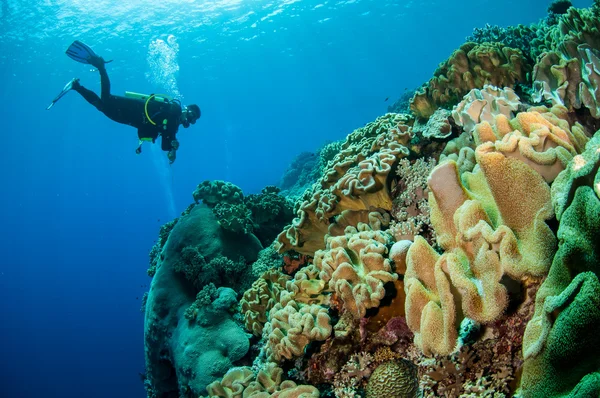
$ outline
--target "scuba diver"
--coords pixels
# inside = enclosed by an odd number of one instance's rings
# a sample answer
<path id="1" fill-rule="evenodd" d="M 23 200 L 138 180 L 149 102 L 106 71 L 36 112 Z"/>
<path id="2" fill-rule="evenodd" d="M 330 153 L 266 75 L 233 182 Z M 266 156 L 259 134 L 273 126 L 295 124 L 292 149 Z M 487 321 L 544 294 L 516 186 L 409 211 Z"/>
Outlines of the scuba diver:
<path id="1" fill-rule="evenodd" d="M 63 89 L 47 108 L 51 109 L 56 102 L 71 90 L 78 92 L 84 99 L 103 113 L 111 120 L 137 128 L 139 141 L 136 153 L 140 155 L 143 141 L 149 141 L 153 143 L 161 135 L 161 149 L 168 152 L 167 156 L 171 165 L 175 160 L 179 143 L 176 136 L 180 123 L 185 129 L 196 123 L 201 115 L 200 106 L 193 104 L 183 107 L 178 99 L 170 99 L 162 95 L 148 95 L 126 92 L 125 96 L 117 96 L 110 93 L 110 83 L 105 64 L 110 62 L 95 54 L 90 47 L 79 41 L 74 41 L 65 52 L 69 57 L 78 62 L 92 65 L 99 71 L 101 79 L 101 93 L 100 97 L 95 93 L 81 85 L 77 77 L 67 83 Z"/>

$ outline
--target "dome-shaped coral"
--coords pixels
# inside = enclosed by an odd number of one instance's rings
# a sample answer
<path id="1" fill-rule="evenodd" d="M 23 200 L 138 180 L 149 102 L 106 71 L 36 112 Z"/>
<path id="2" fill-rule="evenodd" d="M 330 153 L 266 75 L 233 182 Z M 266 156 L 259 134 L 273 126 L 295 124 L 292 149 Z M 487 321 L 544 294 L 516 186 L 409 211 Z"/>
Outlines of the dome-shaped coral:
<path id="1" fill-rule="evenodd" d="M 366 398 L 416 398 L 419 393 L 419 384 L 416 366 L 410 362 L 403 359 L 385 362 L 377 367 L 370 378 L 366 390 Z"/>

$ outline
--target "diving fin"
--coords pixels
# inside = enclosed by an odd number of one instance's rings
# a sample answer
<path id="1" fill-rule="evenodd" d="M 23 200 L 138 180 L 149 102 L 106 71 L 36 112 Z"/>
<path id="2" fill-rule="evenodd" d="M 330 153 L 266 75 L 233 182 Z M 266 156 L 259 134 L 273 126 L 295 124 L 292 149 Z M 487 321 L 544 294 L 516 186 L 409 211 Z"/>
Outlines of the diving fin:
<path id="1" fill-rule="evenodd" d="M 66 55 L 78 62 L 86 64 L 89 64 L 89 62 L 92 57 L 96 57 L 96 55 L 92 49 L 88 46 L 79 40 L 75 40 L 68 48 L 66 51 Z"/>
<path id="2" fill-rule="evenodd" d="M 53 100 L 46 109 L 46 110 L 50 110 L 58 100 L 59 100 L 67 93 L 72 89 L 73 89 L 73 85 L 80 79 L 74 78 L 66 84 L 62 90 Z"/>
<path id="3" fill-rule="evenodd" d="M 104 63 L 108 63 L 113 61 L 106 61 L 101 57 L 95 54 L 93 50 L 87 45 L 79 40 L 75 40 L 68 48 L 66 51 L 66 55 L 72 59 L 78 62 L 85 64 L 90 64 L 98 68 L 100 62 Z"/>

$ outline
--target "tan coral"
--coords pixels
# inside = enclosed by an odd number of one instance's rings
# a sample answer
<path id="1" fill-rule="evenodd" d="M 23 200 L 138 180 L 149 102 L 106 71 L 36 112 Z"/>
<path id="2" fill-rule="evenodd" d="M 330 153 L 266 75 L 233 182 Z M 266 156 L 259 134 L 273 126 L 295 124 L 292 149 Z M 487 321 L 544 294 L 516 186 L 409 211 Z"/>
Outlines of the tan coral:
<path id="1" fill-rule="evenodd" d="M 556 239 L 544 221 L 553 217 L 548 186 L 539 174 L 522 162 L 498 152 L 485 152 L 477 150 L 478 169 L 473 173 L 466 173 L 463 181 L 458 174 L 458 167 L 452 160 L 440 165 L 433 172 L 430 178 L 432 221 L 437 233 L 439 245 L 445 250 L 441 257 L 421 238 L 417 238 L 408 251 L 405 281 L 407 324 L 415 334 L 415 343 L 426 353 L 447 354 L 455 350 L 457 327 L 464 315 L 481 323 L 491 322 L 502 314 L 508 302 L 507 292 L 501 281 L 504 274 L 518 281 L 528 275 L 540 276 L 547 272 L 556 246 Z M 523 187 L 527 187 L 527 196 L 522 195 Z"/>
<path id="2" fill-rule="evenodd" d="M 302 355 L 306 346 L 313 341 L 324 341 L 331 333 L 332 329 L 329 316 L 326 308 L 316 304 L 306 305 L 289 300 L 284 307 L 281 303 L 277 303 L 270 312 L 269 320 L 263 330 L 263 335 L 267 341 L 265 348 L 266 354 L 269 359 L 273 361 L 278 361 L 284 358 L 291 359 Z"/>
<path id="3" fill-rule="evenodd" d="M 278 236 L 278 250 L 282 252 L 292 250 L 313 256 L 315 251 L 324 248 L 325 244 L 324 238 L 331 224 L 331 220 L 346 211 L 357 212 L 385 210 L 389 211 L 392 205 L 388 176 L 397 159 L 407 156 L 409 152 L 406 146 L 411 137 L 410 128 L 405 124 L 406 118 L 402 115 L 388 114 L 349 135 L 341 150 L 329 164 L 320 181 L 314 185 L 308 199 L 301 203 L 296 217 L 290 226 Z"/>
<path id="4" fill-rule="evenodd" d="M 569 125 L 568 121 L 561 119 L 558 115 L 565 116 L 559 106 L 551 112 L 544 108 L 520 113 L 511 120 L 501 114 L 495 117 L 492 124 L 485 122 L 478 124 L 473 131 L 476 144 L 482 144 L 476 150 L 481 153 L 490 152 L 498 152 L 522 161 L 542 175 L 547 182 L 552 182 L 559 172 L 563 170 L 571 159 L 577 154 L 575 147 L 580 148 L 588 140 L 580 124 Z"/>
<path id="5" fill-rule="evenodd" d="M 462 101 L 453 109 L 452 116 L 456 123 L 469 133 L 471 133 L 476 125 L 484 121 L 493 122 L 494 117 L 500 114 L 504 115 L 509 119 L 513 117 L 520 104 L 519 98 L 511 88 L 507 87 L 504 89 L 489 85 L 485 85 L 482 89 L 474 89 L 464 96 Z"/>
<path id="6" fill-rule="evenodd" d="M 327 283 L 319 278 L 320 271 L 314 264 L 310 264 L 297 272 L 292 280 L 288 281 L 287 280 L 286 289 L 289 294 L 290 299 L 306 304 L 328 304 L 330 291 L 327 290 Z"/>
<path id="7" fill-rule="evenodd" d="M 308 385 L 298 385 L 292 381 L 288 380 L 282 380 L 283 376 L 283 370 L 277 366 L 277 364 L 271 362 L 266 364 L 258 373 L 256 378 L 250 367 L 245 367 L 233 368 L 228 371 L 222 380 L 218 380 L 207 386 L 208 397 L 237 398 L 319 398 L 319 391 L 315 387 Z"/>
<path id="8" fill-rule="evenodd" d="M 385 295 L 384 283 L 397 280 L 397 274 L 393 273 L 390 262 L 387 256 L 388 250 L 387 245 L 392 242 L 392 237 L 385 232 L 372 230 L 364 225 L 362 232 L 348 227 L 345 236 L 333 237 L 328 239 L 326 249 L 318 251 L 315 255 L 315 264 L 320 270 L 320 278 L 329 283 L 329 288 L 337 293 L 343 302 L 343 307 L 356 318 L 364 317 L 367 309 L 379 306 L 381 300 Z"/>
<path id="9" fill-rule="evenodd" d="M 246 291 L 240 303 L 241 307 L 241 311 L 244 315 L 245 327 L 256 336 L 261 336 L 264 324 L 268 321 L 267 315 L 273 306 L 280 300 L 280 296 L 290 278 L 278 271 L 274 270 L 269 270 L 261 275 L 261 277 L 253 283 L 252 287 Z"/>

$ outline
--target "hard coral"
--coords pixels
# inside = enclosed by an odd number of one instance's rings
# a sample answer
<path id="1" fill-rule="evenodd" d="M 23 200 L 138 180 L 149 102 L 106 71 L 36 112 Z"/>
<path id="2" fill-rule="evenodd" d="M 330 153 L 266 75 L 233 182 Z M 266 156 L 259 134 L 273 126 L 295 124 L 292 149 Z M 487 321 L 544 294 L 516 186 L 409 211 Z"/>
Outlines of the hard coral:
<path id="1" fill-rule="evenodd" d="M 407 360 L 400 359 L 383 363 L 377 367 L 369 379 L 366 389 L 366 398 L 388 398 L 392 397 L 401 398 L 415 398 L 419 396 L 419 382 L 416 366 Z"/>

